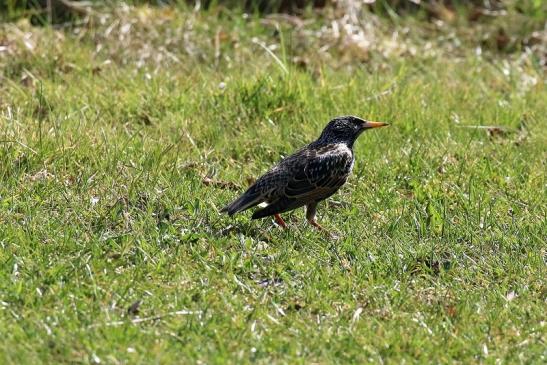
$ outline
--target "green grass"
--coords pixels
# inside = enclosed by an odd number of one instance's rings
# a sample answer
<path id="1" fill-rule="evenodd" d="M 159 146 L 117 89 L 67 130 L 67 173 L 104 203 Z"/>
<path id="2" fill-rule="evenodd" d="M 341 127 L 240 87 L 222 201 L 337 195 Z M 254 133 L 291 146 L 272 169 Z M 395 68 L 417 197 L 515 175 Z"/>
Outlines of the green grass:
<path id="1" fill-rule="evenodd" d="M 34 28 L 22 21 L 0 27 L 0 39 L 8 49 L 0 53 L 0 353 L 1 363 L 273 363 L 545 363 L 546 191 L 545 184 L 547 92 L 536 54 L 500 54 L 488 52 L 479 57 L 469 43 L 454 49 L 451 28 L 432 34 L 410 20 L 395 24 L 370 16 L 377 26 L 369 53 L 313 33 L 329 22 L 316 18 L 300 33 L 281 23 L 280 32 L 260 19 L 229 12 L 193 13 L 175 9 L 112 10 L 77 28 Z M 319 208 L 319 222 L 342 237 L 334 242 L 306 225 L 302 210 L 285 215 L 292 229 L 281 231 L 268 219 L 252 221 L 249 212 L 230 218 L 217 212 L 277 160 L 316 138 L 330 117 L 346 113 L 391 123 L 391 127 L 365 133 L 354 146 L 357 157 L 353 176 L 340 192 Z M 400 30 L 411 24 L 411 32 L 393 48 L 390 26 Z M 468 126 L 502 126 L 507 133 L 488 135 L 486 130 Z M 253 38 L 279 47 L 272 51 L 277 59 L 253 42 Z M 331 45 L 327 52 L 319 52 L 320 43 Z M 25 46 L 25 34 L 31 34 L 31 46 Z M 127 310 L 139 300 L 138 310 Z"/>

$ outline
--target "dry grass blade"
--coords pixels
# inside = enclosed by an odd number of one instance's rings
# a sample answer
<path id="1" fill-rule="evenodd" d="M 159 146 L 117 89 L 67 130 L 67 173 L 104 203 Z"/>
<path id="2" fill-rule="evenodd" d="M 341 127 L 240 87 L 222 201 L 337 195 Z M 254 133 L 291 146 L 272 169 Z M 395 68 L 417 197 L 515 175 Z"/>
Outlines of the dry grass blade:
<path id="1" fill-rule="evenodd" d="M 234 190 L 240 190 L 241 188 L 236 184 L 232 182 L 229 182 L 217 180 L 212 179 L 208 177 L 204 177 L 203 179 L 202 177 L 202 183 L 207 186 L 211 186 L 216 187 L 223 189 Z"/>
<path id="2" fill-rule="evenodd" d="M 115 321 L 103 323 L 95 324 L 88 326 L 88 328 L 107 327 L 120 326 L 128 323 L 135 324 L 144 323 L 142 322 L 158 321 L 168 317 L 184 315 L 201 315 L 202 311 L 179 310 L 179 311 L 170 312 L 162 315 L 153 316 L 142 318 L 137 318 L 127 321 Z"/>
<path id="3" fill-rule="evenodd" d="M 514 132 L 514 131 L 502 126 L 493 126 L 473 125 L 468 125 L 464 126 L 459 126 L 460 128 L 479 129 L 485 130 L 490 138 L 499 138 L 508 136 L 510 133 Z"/>
<path id="4" fill-rule="evenodd" d="M 286 74 L 288 74 L 289 73 L 287 68 L 283 62 L 264 44 L 261 42 L 255 39 L 253 39 L 253 43 L 258 45 L 266 51 L 274 60 L 280 67 L 282 71 Z"/>

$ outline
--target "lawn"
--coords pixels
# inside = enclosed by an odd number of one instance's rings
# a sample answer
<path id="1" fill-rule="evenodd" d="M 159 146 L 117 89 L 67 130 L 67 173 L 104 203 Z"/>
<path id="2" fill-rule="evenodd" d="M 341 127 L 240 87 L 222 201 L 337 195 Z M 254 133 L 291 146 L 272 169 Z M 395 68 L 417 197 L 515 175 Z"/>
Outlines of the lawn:
<path id="1" fill-rule="evenodd" d="M 309 10 L 300 16 L 252 13 L 217 7 L 198 10 L 187 7 L 111 6 L 97 6 L 73 24 L 34 26 L 25 15 L 0 22 L 0 362 L 6 364 L 72 363 L 141 364 L 160 363 L 546 363 L 546 225 L 547 95 L 545 88 L 545 18 L 535 19 L 514 11 L 478 23 L 441 17 L 436 20 L 356 9 L 356 18 L 343 16 L 343 9 Z M 356 163 L 347 185 L 318 209 L 318 221 L 341 238 L 331 239 L 307 225 L 302 209 L 284 215 L 291 229 L 282 230 L 269 219 L 251 220 L 249 211 L 231 218 L 218 212 L 275 162 L 316 138 L 331 117 L 348 114 L 390 123 L 390 127 L 365 132 L 355 144 Z"/>

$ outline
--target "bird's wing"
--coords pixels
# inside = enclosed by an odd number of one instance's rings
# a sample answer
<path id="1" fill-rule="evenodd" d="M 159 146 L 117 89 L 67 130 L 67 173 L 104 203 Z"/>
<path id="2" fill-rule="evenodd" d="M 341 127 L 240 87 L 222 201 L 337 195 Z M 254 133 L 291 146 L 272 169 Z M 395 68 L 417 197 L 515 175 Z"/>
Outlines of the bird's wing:
<path id="1" fill-rule="evenodd" d="M 310 149 L 303 151 L 303 156 L 296 158 L 294 162 L 290 165 L 287 182 L 283 190 L 283 196 L 290 199 L 294 199 L 300 201 L 309 202 L 324 199 L 336 192 L 345 182 L 351 171 L 353 160 L 353 156 L 351 150 L 343 145 L 333 144 L 324 146 L 319 149 Z"/>

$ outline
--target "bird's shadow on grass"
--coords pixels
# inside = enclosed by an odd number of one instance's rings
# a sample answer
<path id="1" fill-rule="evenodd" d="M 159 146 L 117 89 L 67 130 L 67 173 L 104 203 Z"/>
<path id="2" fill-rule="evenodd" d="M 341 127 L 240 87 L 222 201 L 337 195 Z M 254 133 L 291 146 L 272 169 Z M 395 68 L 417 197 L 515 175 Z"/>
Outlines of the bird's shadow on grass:
<path id="1" fill-rule="evenodd" d="M 295 248 L 302 247 L 301 240 L 302 237 L 318 239 L 325 241 L 337 241 L 341 238 L 338 236 L 334 237 L 325 232 L 318 231 L 307 225 L 304 220 L 298 218 L 292 215 L 288 215 L 285 219 L 289 228 L 282 228 L 274 222 L 273 218 L 269 217 L 262 220 L 251 220 L 246 217 L 238 218 L 231 223 L 224 225 L 224 220 L 220 218 L 217 225 L 223 225 L 222 229 L 218 227 L 215 231 L 217 237 L 228 237 L 232 235 L 241 235 L 268 242 L 273 242 L 278 239 L 282 239 L 288 242 L 292 242 Z"/>

